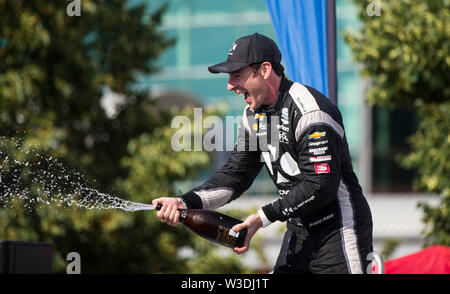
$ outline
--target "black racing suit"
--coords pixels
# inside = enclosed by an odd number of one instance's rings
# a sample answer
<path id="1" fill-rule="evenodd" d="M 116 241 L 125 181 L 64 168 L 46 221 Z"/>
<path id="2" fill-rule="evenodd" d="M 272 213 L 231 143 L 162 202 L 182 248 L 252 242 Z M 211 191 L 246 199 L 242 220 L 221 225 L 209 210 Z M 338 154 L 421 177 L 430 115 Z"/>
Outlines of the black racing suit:
<path id="1" fill-rule="evenodd" d="M 341 115 L 337 107 L 318 91 L 312 88 L 283 78 L 280 87 L 275 104 L 261 107 L 255 111 L 246 106 L 239 130 L 238 141 L 230 157 L 224 166 L 213 174 L 205 183 L 182 196 L 189 208 L 215 209 L 237 198 L 249 188 L 264 164 L 273 180 L 279 192 L 279 198 L 261 208 L 258 212 L 265 226 L 276 221 L 287 221 L 287 229 L 274 273 L 295 272 L 330 273 L 365 273 L 371 261 L 367 259 L 372 250 L 372 221 L 370 209 L 353 170 Z"/>

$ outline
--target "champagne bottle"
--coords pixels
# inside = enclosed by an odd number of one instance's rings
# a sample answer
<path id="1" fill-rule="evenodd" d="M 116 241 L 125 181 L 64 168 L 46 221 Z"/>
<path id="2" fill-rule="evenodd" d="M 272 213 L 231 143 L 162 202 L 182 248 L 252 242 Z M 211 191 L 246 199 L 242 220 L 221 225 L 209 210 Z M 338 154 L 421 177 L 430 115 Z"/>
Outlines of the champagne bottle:
<path id="1" fill-rule="evenodd" d="M 230 228 L 237 224 L 242 223 L 242 220 L 211 210 L 197 209 L 185 209 L 179 208 L 180 214 L 180 222 L 182 223 L 192 231 L 198 235 L 208 240 L 231 248 L 238 247 L 243 247 L 246 235 L 247 235 L 247 228 L 243 229 L 237 233 Z M 162 205 L 158 204 L 156 207 L 157 210 L 161 209 Z"/>

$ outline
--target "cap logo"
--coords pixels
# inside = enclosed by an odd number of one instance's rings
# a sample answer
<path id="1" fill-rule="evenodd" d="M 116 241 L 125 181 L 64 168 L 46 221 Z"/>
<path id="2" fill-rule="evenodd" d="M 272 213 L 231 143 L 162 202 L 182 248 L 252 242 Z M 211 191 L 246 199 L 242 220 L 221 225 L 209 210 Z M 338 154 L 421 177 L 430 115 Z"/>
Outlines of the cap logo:
<path id="1" fill-rule="evenodd" d="M 234 50 L 236 49 L 237 45 L 236 43 L 233 43 L 232 46 L 229 51 L 228 55 L 233 55 Z"/>

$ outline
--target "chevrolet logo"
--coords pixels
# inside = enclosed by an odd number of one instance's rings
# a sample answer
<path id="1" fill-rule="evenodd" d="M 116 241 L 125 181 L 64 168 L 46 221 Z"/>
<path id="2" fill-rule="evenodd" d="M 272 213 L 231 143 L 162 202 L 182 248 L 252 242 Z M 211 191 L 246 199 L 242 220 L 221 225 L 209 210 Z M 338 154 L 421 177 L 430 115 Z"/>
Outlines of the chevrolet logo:
<path id="1" fill-rule="evenodd" d="M 312 134 L 308 135 L 308 139 L 317 139 L 322 137 L 326 135 L 326 132 L 315 132 Z"/>

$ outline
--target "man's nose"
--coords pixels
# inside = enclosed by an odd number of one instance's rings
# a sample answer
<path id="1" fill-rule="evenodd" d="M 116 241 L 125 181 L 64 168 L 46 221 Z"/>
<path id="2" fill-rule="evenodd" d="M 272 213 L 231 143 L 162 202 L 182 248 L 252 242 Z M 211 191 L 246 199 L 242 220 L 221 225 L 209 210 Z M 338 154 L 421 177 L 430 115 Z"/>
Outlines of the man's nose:
<path id="1" fill-rule="evenodd" d="M 232 83 L 230 79 L 229 78 L 227 85 L 227 90 L 229 91 L 233 91 L 235 89 L 235 85 Z"/>
<path id="2" fill-rule="evenodd" d="M 228 80 L 227 87 L 228 92 L 229 91 L 233 91 L 234 87 L 234 85 L 229 81 Z"/>

